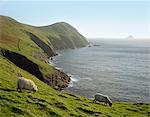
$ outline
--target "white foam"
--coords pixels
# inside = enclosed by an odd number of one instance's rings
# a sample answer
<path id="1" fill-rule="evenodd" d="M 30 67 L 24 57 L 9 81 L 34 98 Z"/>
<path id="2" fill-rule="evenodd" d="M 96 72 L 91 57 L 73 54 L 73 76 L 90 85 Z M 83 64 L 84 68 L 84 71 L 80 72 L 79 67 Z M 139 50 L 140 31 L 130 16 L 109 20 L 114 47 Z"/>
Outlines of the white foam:
<path id="1" fill-rule="evenodd" d="M 62 56 L 62 54 L 58 53 L 57 57 L 58 56 Z"/>
<path id="2" fill-rule="evenodd" d="M 69 87 L 73 87 L 73 82 L 71 80 L 68 86 Z"/>
<path id="3" fill-rule="evenodd" d="M 79 79 L 75 78 L 72 74 L 68 73 L 67 74 L 69 77 L 70 75 L 71 80 L 68 86 L 69 87 L 73 87 L 74 85 L 73 86 L 74 83 L 79 81 Z"/>
<path id="4" fill-rule="evenodd" d="M 53 66 L 56 66 L 56 64 L 52 63 L 54 62 L 49 61 L 49 64 Z"/>
<path id="5" fill-rule="evenodd" d="M 69 73 L 67 73 L 68 77 L 69 75 L 71 79 L 71 81 L 76 82 L 80 79 L 75 78 L 75 76 Z"/>
<path id="6" fill-rule="evenodd" d="M 58 67 L 54 67 L 58 70 L 61 70 L 62 72 L 63 68 Z"/>
<path id="7" fill-rule="evenodd" d="M 71 77 L 71 81 L 76 82 L 78 81 L 78 79 Z"/>

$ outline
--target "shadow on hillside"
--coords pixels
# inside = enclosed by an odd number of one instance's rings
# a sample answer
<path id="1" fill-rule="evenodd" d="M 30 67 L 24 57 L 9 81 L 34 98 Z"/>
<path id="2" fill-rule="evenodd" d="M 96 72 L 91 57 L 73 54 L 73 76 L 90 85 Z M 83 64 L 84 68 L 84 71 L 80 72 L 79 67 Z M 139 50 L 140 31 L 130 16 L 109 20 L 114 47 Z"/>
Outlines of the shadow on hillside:
<path id="1" fill-rule="evenodd" d="M 12 62 L 17 66 L 22 69 L 27 71 L 37 77 L 38 79 L 43 80 L 43 76 L 39 69 L 39 66 L 30 60 L 26 57 L 20 54 L 13 52 L 12 52 L 8 50 L 0 50 L 2 51 L 2 55 Z"/>

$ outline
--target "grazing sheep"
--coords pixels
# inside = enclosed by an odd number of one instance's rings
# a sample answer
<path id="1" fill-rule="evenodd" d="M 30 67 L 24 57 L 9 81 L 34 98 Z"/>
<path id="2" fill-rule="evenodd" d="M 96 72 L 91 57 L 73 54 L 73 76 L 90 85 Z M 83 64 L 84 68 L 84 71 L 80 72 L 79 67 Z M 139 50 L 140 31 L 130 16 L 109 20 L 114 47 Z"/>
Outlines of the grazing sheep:
<path id="1" fill-rule="evenodd" d="M 32 91 L 36 92 L 38 89 L 34 82 L 31 80 L 27 79 L 23 77 L 19 77 L 19 79 L 17 81 L 17 91 L 20 89 L 21 92 L 21 89 L 28 89 Z"/>
<path id="2" fill-rule="evenodd" d="M 96 101 L 103 102 L 107 104 L 109 104 L 109 106 L 112 106 L 112 102 L 107 95 L 99 94 L 101 93 L 96 93 L 96 96 L 95 94 L 94 99 L 95 103 Z"/>

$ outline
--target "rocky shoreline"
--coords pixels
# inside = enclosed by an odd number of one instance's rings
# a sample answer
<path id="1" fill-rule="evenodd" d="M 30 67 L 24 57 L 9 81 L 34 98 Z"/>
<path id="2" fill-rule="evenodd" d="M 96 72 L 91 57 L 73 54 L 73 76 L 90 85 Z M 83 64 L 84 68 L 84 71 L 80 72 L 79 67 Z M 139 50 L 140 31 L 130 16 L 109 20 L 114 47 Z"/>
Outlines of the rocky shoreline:
<path id="1" fill-rule="evenodd" d="M 71 80 L 70 76 L 69 76 L 65 73 L 60 70 L 59 70 L 54 67 L 55 71 L 53 75 L 52 73 L 51 80 L 51 84 L 52 82 L 51 86 L 55 89 L 60 91 L 67 87 L 69 86 L 67 85 L 69 85 Z"/>
<path id="2" fill-rule="evenodd" d="M 57 69 L 56 67 L 49 63 L 51 62 L 48 62 L 48 64 L 50 64 L 53 68 L 53 74 L 52 74 L 48 76 L 46 77 L 48 78 L 45 78 L 44 82 L 53 88 L 60 91 L 67 87 L 68 87 L 69 83 L 70 85 L 71 77 L 65 73 L 61 70 Z M 48 61 L 50 60 L 45 60 Z"/>
<path id="3" fill-rule="evenodd" d="M 1 54 L 4 58 L 5 57 L 12 62 L 17 66 L 20 68 L 25 70 L 37 77 L 37 78 L 45 83 L 51 87 L 55 89 L 60 91 L 67 87 L 68 87 L 69 84 L 71 79 L 70 80 L 70 76 L 69 76 L 60 70 L 56 69 L 53 65 L 51 65 L 52 69 L 52 73 L 50 74 L 44 75 L 40 70 L 40 66 L 27 58 L 27 57 L 24 56 L 15 52 L 10 51 L 5 49 L 0 48 L 0 56 Z M 33 51 L 32 56 L 35 58 L 46 63 L 47 64 L 49 64 L 49 60 L 48 56 L 44 53 L 40 52 L 34 52 Z"/>
<path id="4" fill-rule="evenodd" d="M 51 79 L 51 84 L 52 82 L 51 86 L 55 89 L 60 91 L 67 87 L 68 87 L 69 83 L 70 85 L 71 77 L 65 73 L 61 70 L 57 69 L 56 67 L 52 65 L 54 68 L 54 74 L 52 74 Z"/>
<path id="5" fill-rule="evenodd" d="M 53 58 L 54 57 L 50 57 L 49 59 L 48 55 L 44 54 L 46 53 L 38 52 L 32 52 L 32 56 L 42 61 L 46 61 L 44 62 L 47 63 L 51 65 L 53 67 L 53 74 L 48 76 L 44 78 L 44 82 L 53 88 L 57 90 L 61 90 L 60 91 L 67 87 L 68 87 L 68 84 L 69 86 L 71 80 L 70 76 L 69 76 L 65 73 L 62 71 L 58 69 L 54 66 L 51 64 L 50 63 L 49 60 L 51 60 L 52 62 Z"/>

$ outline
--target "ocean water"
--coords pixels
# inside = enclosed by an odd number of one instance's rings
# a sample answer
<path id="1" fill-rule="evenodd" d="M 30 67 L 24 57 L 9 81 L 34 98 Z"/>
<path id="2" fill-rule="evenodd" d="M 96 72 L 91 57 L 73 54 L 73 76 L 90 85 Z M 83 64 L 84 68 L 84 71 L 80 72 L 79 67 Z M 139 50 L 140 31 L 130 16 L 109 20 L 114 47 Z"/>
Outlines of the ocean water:
<path id="1" fill-rule="evenodd" d="M 94 94 L 98 92 L 107 95 L 114 101 L 122 101 L 145 102 L 150 102 L 150 40 L 117 40 L 101 39 L 99 40 L 89 40 L 94 44 L 101 45 L 99 46 L 88 47 L 76 49 L 70 49 L 61 51 L 59 55 L 54 58 L 52 62 L 57 68 L 62 70 L 67 74 L 71 75 L 71 82 L 68 88 L 64 89 L 73 93 L 90 98 L 93 98 Z"/>

